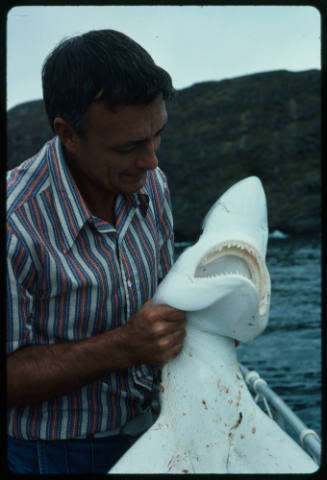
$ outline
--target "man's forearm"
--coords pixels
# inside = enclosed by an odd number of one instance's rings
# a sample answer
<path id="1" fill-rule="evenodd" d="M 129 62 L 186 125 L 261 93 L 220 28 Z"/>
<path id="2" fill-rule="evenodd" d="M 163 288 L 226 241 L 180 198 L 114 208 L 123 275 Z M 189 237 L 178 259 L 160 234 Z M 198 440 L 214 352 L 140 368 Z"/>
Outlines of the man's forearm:
<path id="1" fill-rule="evenodd" d="M 184 328 L 186 320 L 185 312 L 180 311 L 166 305 L 153 306 L 150 299 L 122 326 L 88 339 L 75 342 L 66 342 L 53 345 L 31 345 L 23 347 L 15 352 L 7 358 L 7 390 L 8 406 L 19 405 L 26 405 L 52 399 L 71 392 L 102 377 L 108 373 L 143 363 L 153 365 L 162 365 L 175 356 L 181 351 L 185 334 Z"/>
<path id="2" fill-rule="evenodd" d="M 36 403 L 52 399 L 71 392 L 82 386 L 102 377 L 108 372 L 128 367 L 132 363 L 126 352 L 126 347 L 122 328 L 118 328 L 85 340 L 74 342 L 67 342 L 51 345 L 32 345 L 21 348 L 7 358 L 7 396 L 8 406 Z"/>

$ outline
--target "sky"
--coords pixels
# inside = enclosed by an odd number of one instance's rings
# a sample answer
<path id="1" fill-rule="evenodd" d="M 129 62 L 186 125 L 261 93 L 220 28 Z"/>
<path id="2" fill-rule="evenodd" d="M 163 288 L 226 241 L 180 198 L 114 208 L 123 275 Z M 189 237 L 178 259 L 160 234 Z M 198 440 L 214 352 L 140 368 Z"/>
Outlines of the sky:
<path id="1" fill-rule="evenodd" d="M 312 6 L 184 6 L 120 6 L 27 6 L 15 7 L 9 10 L 7 18 L 7 110 L 23 102 L 42 98 L 41 70 L 44 59 L 63 38 L 83 33 L 95 29 L 109 28 L 121 31 L 134 39 L 148 51 L 156 63 L 168 71 L 172 77 L 175 89 L 185 88 L 199 82 L 232 78 L 253 73 L 283 69 L 297 71 L 321 68 L 320 12 Z"/>

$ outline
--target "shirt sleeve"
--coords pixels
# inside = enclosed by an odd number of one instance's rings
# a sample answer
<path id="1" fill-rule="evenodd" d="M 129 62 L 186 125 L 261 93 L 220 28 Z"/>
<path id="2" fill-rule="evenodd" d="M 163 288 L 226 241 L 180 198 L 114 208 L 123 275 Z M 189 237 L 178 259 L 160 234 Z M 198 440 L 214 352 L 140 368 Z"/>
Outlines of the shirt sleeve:
<path id="1" fill-rule="evenodd" d="M 159 244 L 160 252 L 159 261 L 158 280 L 161 281 L 171 268 L 174 262 L 174 240 L 173 219 L 171 199 L 169 187 L 167 182 L 167 178 L 163 172 L 161 172 L 162 176 L 164 189 L 163 196 L 163 205 L 159 228 Z"/>
<path id="2" fill-rule="evenodd" d="M 33 343 L 33 331 L 32 327 L 33 323 L 33 296 L 30 292 L 28 286 L 31 285 L 34 271 L 31 260 L 22 244 L 10 230 L 7 233 L 7 355 L 11 354 L 25 344 Z"/>

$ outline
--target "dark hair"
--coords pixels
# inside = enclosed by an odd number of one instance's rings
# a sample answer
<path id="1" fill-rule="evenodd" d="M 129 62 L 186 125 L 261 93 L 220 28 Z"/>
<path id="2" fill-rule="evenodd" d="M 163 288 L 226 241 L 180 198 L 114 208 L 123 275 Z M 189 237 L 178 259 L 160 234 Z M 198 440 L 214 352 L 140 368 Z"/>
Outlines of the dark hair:
<path id="1" fill-rule="evenodd" d="M 42 81 L 44 102 L 51 128 L 53 129 L 54 119 L 60 115 L 81 137 L 85 134 L 87 113 L 89 106 L 94 101 L 103 99 L 111 110 L 119 105 L 127 105 L 148 104 L 161 93 L 165 101 L 173 98 L 174 92 L 170 75 L 160 67 L 156 65 L 146 50 L 126 35 L 117 31 L 107 29 L 93 31 L 74 37 L 63 40 L 47 57 L 42 68 Z"/>

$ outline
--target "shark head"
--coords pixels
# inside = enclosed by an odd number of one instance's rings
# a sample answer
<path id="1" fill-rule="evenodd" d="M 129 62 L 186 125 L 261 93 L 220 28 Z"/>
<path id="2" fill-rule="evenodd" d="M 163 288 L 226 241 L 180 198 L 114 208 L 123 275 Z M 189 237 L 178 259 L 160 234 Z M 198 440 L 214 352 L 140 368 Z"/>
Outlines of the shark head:
<path id="1" fill-rule="evenodd" d="M 265 260 L 268 236 L 267 212 L 266 197 L 260 180 L 256 177 L 249 177 L 231 186 L 211 207 L 203 222 L 203 231 L 197 242 L 182 253 L 159 287 L 153 300 L 154 304 L 166 304 L 188 312 L 188 325 L 208 332 L 233 338 L 243 342 L 250 341 L 263 331 L 268 322 L 270 302 L 270 279 Z"/>

